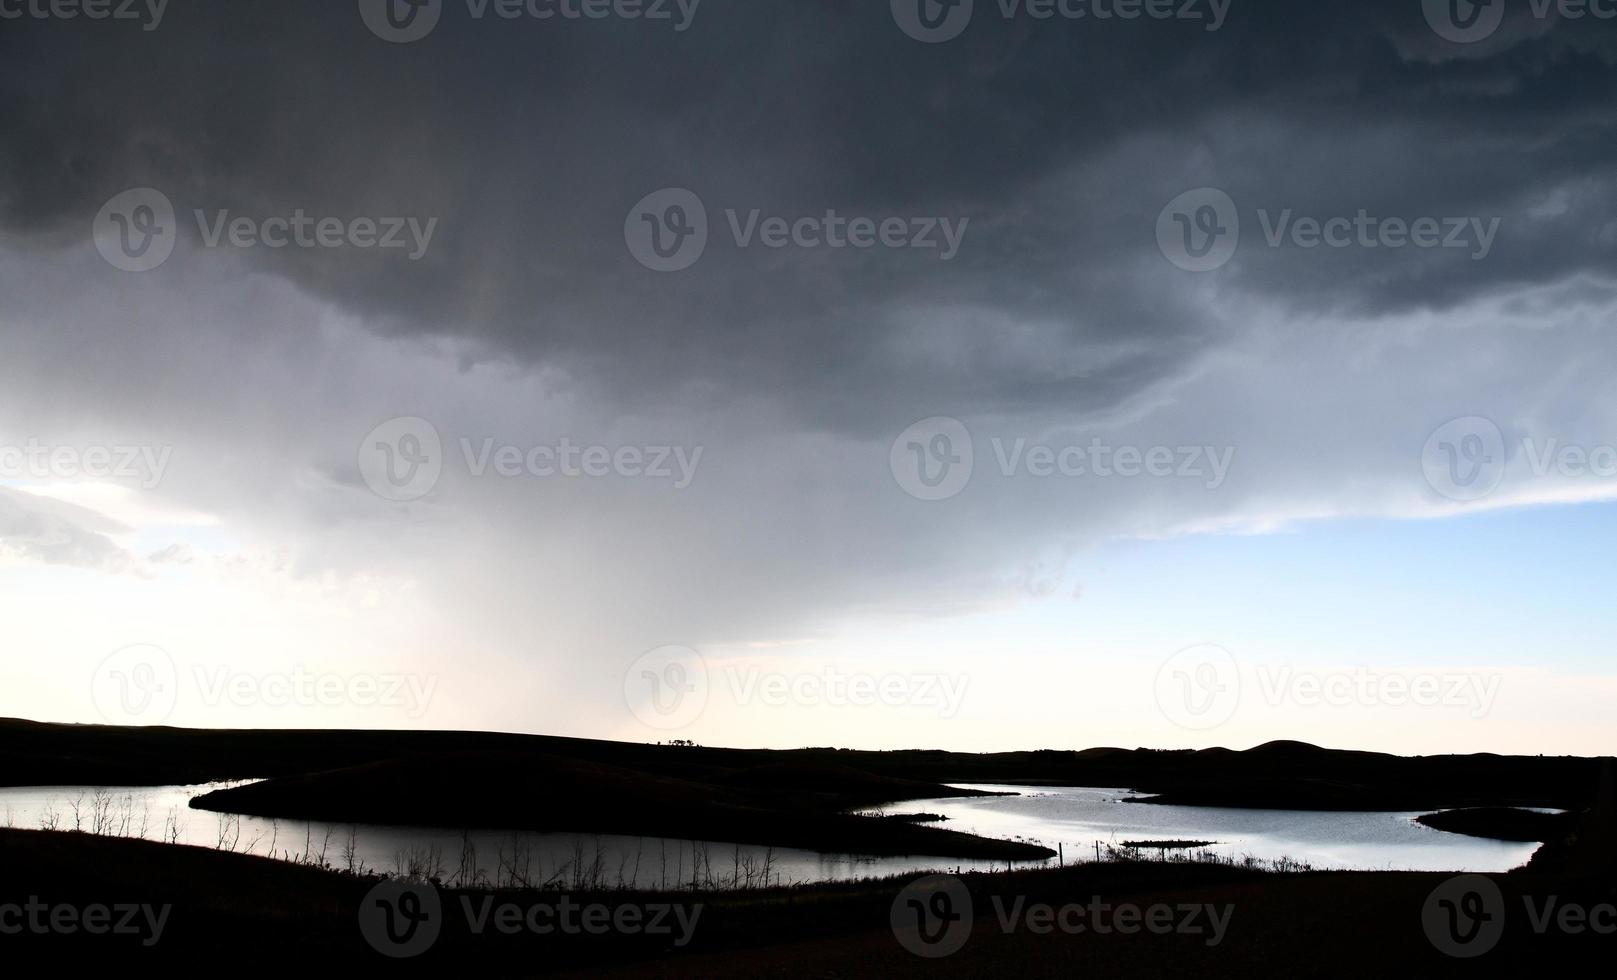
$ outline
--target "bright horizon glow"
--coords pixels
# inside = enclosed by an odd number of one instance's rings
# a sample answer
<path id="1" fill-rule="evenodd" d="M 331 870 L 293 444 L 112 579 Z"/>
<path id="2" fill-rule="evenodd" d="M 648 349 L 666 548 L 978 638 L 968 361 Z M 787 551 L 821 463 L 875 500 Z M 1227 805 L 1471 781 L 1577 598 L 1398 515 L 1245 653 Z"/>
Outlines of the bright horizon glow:
<path id="1" fill-rule="evenodd" d="M 1617 681 L 1602 669 L 1601 642 L 1617 616 L 1601 599 L 1617 584 L 1588 531 L 1617 522 L 1617 507 L 1587 504 L 1574 509 L 1533 507 L 1441 519 L 1308 521 L 1277 534 L 1196 536 L 1108 542 L 1007 590 L 991 607 L 971 612 L 852 616 L 799 635 L 697 645 L 711 678 L 706 707 L 689 725 L 671 731 L 648 726 L 632 715 L 610 667 L 585 687 L 600 696 L 588 703 L 565 672 L 508 663 L 496 672 L 456 669 L 476 636 L 454 629 L 452 615 L 425 602 L 418 581 L 298 575 L 290 559 L 208 550 L 224 529 L 213 519 L 129 527 L 121 542 L 179 540 L 181 558 L 113 572 L 48 565 L 11 556 L 0 561 L 0 619 L 14 626 L 7 645 L 30 653 L 27 670 L 0 669 L 0 716 L 88 724 L 117 722 L 100 714 L 91 690 L 101 658 L 132 643 L 154 643 L 174 658 L 181 695 L 163 723 L 186 727 L 464 729 L 641 741 L 689 738 L 704 744 L 755 747 L 939 748 L 973 752 L 1037 749 L 1250 747 L 1276 738 L 1407 755 L 1465 753 L 1600 755 L 1613 752 L 1607 712 Z M 1207 731 L 1183 729 L 1156 702 L 1156 672 L 1173 652 L 1202 643 L 1222 645 L 1241 663 L 1241 703 L 1228 722 Z M 357 705 L 285 694 L 301 675 L 309 685 L 370 678 L 398 686 L 398 698 Z M 1477 559 L 1498 547 L 1554 556 L 1553 566 L 1524 577 Z M 1387 704 L 1387 685 L 1428 676 L 1444 686 L 1443 704 Z M 57 499 L 118 499 L 123 519 L 148 513 L 138 491 L 112 495 L 88 491 L 56 493 Z M 1297 686 L 1312 679 L 1339 686 L 1348 703 L 1322 703 Z M 1521 621 L 1523 608 L 1560 609 L 1543 623 Z M 857 679 L 870 679 L 864 704 L 849 695 Z M 1421 588 L 1421 581 L 1454 581 L 1448 589 Z M 1379 610 L 1374 624 L 1357 619 L 1366 608 Z"/>

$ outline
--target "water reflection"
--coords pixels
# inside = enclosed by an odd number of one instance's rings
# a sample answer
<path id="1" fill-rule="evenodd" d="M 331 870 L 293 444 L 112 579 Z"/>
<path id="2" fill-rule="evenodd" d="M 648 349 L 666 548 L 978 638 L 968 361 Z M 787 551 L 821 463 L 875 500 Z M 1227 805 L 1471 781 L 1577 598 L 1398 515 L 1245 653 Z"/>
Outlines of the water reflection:
<path id="1" fill-rule="evenodd" d="M 655 838 L 342 824 L 236 816 L 189 809 L 189 800 L 227 784 L 141 788 L 37 787 L 0 789 L 0 823 L 13 827 L 84 831 L 214 848 L 360 872 L 429 872 L 448 881 L 535 886 L 677 888 L 787 884 L 937 870 L 983 870 L 1006 867 L 1005 863 L 919 856 L 879 857 L 822 854 L 803 850 Z M 1489 841 L 1436 831 L 1412 822 L 1416 813 L 1331 813 L 1123 804 L 1127 790 L 974 785 L 979 789 L 1014 792 L 1019 796 L 911 801 L 878 812 L 940 814 L 948 819 L 938 826 L 993 837 L 1034 841 L 1060 851 L 1066 862 L 1092 859 L 1108 847 L 1139 840 L 1203 840 L 1216 842 L 1208 849 L 1224 858 L 1303 861 L 1321 868 L 1501 871 L 1524 864 L 1538 845 Z"/>
<path id="2" fill-rule="evenodd" d="M 970 784 L 969 788 L 1020 793 L 1017 797 L 925 801 L 887 807 L 886 812 L 934 811 L 950 818 L 943 827 L 987 836 L 1025 839 L 1063 850 L 1068 861 L 1094 858 L 1095 849 L 1141 840 L 1213 840 L 1210 852 L 1233 859 L 1251 857 L 1270 862 L 1288 858 L 1321 868 L 1493 872 L 1508 870 L 1526 862 L 1539 845 L 1478 839 L 1434 830 L 1413 822 L 1420 812 L 1322 812 L 1174 806 L 1120 802 L 1135 793 L 1125 789 L 1036 787 Z"/>

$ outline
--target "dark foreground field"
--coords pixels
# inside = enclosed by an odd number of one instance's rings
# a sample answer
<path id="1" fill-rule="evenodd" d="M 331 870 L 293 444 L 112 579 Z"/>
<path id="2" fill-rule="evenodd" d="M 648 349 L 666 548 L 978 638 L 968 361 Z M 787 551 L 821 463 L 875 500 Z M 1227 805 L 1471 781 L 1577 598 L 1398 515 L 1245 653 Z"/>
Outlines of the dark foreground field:
<path id="1" fill-rule="evenodd" d="M 519 923 L 533 907 L 565 907 L 558 893 L 439 891 L 441 931 L 418 956 L 384 957 L 362 933 L 360 911 L 377 882 L 240 855 L 89 835 L 0 830 L 0 948 L 10 960 L 37 953 L 58 969 L 115 961 L 120 969 L 140 974 L 144 965 L 200 965 L 237 972 L 397 968 L 428 971 L 645 976 L 884 976 L 935 975 L 1196 977 L 1544 974 L 1610 958 L 1617 941 L 1590 928 L 1535 930 L 1524 901 L 1556 899 L 1556 908 L 1598 909 L 1615 898 L 1609 882 L 1578 872 L 1522 872 L 1488 877 L 1500 887 L 1503 932 L 1495 947 L 1479 960 L 1458 960 L 1438 951 L 1423 921 L 1423 908 L 1449 875 L 1406 873 L 1276 873 L 1224 866 L 1124 862 L 962 877 L 975 913 L 956 953 L 929 959 L 906 950 L 892 928 L 892 909 L 908 879 L 801 887 L 748 893 L 575 894 L 565 897 L 577 909 L 600 903 L 605 922 L 628 906 L 649 920 L 657 908 L 679 906 L 685 918 L 667 914 L 661 935 L 537 935 L 520 926 L 508 935 L 495 928 L 503 904 L 517 908 L 508 922 Z M 1074 904 L 1163 911 L 1165 931 L 1040 933 L 1033 908 Z M 109 906 L 109 924 L 118 924 L 124 907 L 153 909 L 128 916 L 135 935 L 65 933 L 66 911 Z M 47 929 L 17 929 L 30 901 L 35 905 Z M 489 910 L 483 935 L 471 928 L 484 908 Z M 1008 932 L 999 921 L 1013 909 L 1021 910 Z M 152 921 L 163 921 L 161 936 L 152 944 Z M 1226 922 L 1215 942 L 1214 918 Z"/>

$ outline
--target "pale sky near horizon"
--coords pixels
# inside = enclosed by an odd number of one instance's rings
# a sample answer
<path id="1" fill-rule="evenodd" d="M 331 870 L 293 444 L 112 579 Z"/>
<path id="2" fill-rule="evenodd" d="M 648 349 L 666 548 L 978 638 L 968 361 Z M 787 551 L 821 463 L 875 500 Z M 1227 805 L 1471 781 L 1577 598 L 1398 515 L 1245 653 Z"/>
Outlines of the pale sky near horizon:
<path id="1" fill-rule="evenodd" d="M 1235 0 L 1224 21 L 1008 19 L 984 2 L 954 38 L 924 44 L 887 3 L 702 2 L 687 23 L 476 18 L 452 2 L 424 37 L 389 38 L 349 2 L 223 8 L 174 0 L 159 25 L 23 19 L 0 26 L 0 717 L 208 726 L 481 729 L 727 745 L 958 749 L 1251 746 L 1274 738 L 1397 752 L 1617 753 L 1617 603 L 1617 264 L 1617 26 L 1509 17 L 1481 40 L 1458 42 L 1417 3 L 1307 4 Z"/>

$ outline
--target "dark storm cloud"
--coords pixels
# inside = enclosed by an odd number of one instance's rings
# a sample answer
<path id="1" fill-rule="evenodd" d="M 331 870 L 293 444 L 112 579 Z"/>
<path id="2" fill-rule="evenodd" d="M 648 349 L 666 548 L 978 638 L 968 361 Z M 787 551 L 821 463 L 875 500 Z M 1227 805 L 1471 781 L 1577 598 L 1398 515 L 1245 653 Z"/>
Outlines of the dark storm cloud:
<path id="1" fill-rule="evenodd" d="M 1301 313 L 1448 307 L 1481 290 L 1609 269 L 1617 239 L 1612 180 L 1611 27 L 1510 18 L 1490 41 L 1465 47 L 1437 38 L 1416 2 L 1332 4 L 1235 0 L 1218 32 L 1202 21 L 1004 20 L 990 0 L 956 41 L 920 45 L 897 29 L 887 3 L 705 0 L 684 32 L 664 23 L 473 20 L 453 1 L 429 38 L 392 46 L 369 33 L 352 2 L 172 3 L 156 31 L 115 22 L 10 20 L 0 23 L 0 214 L 9 233 L 65 248 L 81 246 L 100 206 L 121 190 L 149 184 L 173 199 L 191 248 L 175 261 L 202 263 L 191 208 L 251 215 L 411 216 L 439 221 L 430 250 L 416 263 L 379 251 L 256 248 L 249 259 L 362 316 L 376 331 L 466 337 L 489 356 L 559 364 L 621 402 L 763 392 L 808 423 L 858 431 L 906 422 L 944 402 L 955 412 L 1079 411 L 1108 406 L 1180 371 L 1220 336 L 1197 297 L 1207 281 L 1274 299 Z M 735 248 L 726 212 L 821 216 L 831 207 L 844 216 L 970 219 L 957 257 L 943 262 L 936 251 Z M 1267 248 L 1255 211 L 1299 215 L 1501 219 L 1497 239 L 1484 262 L 1453 251 Z M 1241 259 L 1207 279 L 1175 270 L 1155 250 L 1156 213 L 1177 193 L 1206 183 L 1228 191 L 1243 213 Z M 706 257 L 683 273 L 653 274 L 636 263 L 623 242 L 623 219 L 641 196 L 664 187 L 689 187 L 707 204 L 712 232 Z"/>

